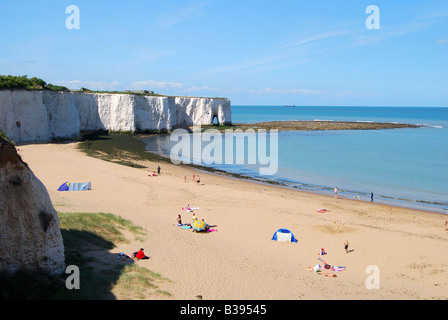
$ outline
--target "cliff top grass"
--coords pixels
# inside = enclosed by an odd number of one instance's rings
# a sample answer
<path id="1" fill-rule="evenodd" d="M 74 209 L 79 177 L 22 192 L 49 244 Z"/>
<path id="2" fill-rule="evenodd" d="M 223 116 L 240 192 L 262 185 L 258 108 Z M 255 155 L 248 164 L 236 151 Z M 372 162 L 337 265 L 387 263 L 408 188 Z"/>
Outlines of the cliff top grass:
<path id="1" fill-rule="evenodd" d="M 26 75 L 22 76 L 4 75 L 0 75 L 0 90 L 7 90 L 20 89 L 25 90 L 36 91 L 40 90 L 61 91 L 71 92 L 92 93 L 122 94 L 127 94 L 144 96 L 167 97 L 183 97 L 181 96 L 174 96 L 164 95 L 156 93 L 151 92 L 125 91 L 114 91 L 92 90 L 83 87 L 78 90 L 71 90 L 63 86 L 48 84 L 43 80 L 39 78 L 35 77 L 30 78 Z M 188 97 L 186 98 L 217 99 L 223 99 L 228 100 L 227 98 L 219 97 Z"/>
<path id="2" fill-rule="evenodd" d="M 91 90 L 86 88 L 82 88 L 79 90 L 72 90 L 72 92 L 89 93 L 96 93 L 117 94 L 127 94 L 141 96 L 152 96 L 157 97 L 188 98 L 209 99 L 218 99 L 229 100 L 229 99 L 222 97 L 207 97 L 185 96 L 174 96 L 161 94 L 157 93 L 147 92 L 143 92 L 127 90 L 123 91 L 115 91 L 95 90 Z"/>

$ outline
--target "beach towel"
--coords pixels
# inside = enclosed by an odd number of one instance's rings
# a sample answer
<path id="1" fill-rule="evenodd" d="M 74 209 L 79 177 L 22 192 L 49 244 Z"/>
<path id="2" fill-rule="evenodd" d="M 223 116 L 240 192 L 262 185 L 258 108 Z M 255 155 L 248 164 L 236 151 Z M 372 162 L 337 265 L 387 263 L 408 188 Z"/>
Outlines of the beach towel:
<path id="1" fill-rule="evenodd" d="M 182 211 L 193 212 L 193 210 L 197 210 L 201 209 L 199 207 L 195 208 L 191 208 L 185 207 L 187 208 L 182 207 L 181 210 Z"/>
<path id="2" fill-rule="evenodd" d="M 346 269 L 346 267 L 343 267 L 339 266 L 337 267 L 333 267 L 332 270 L 336 272 L 338 272 L 345 271 Z"/>
<path id="3" fill-rule="evenodd" d="M 345 266 L 337 266 L 337 267 L 327 263 L 322 259 L 320 258 L 317 259 L 325 264 L 323 266 L 317 265 L 321 267 L 319 268 L 324 268 L 328 270 L 331 269 L 332 271 L 339 272 L 347 270 Z"/>

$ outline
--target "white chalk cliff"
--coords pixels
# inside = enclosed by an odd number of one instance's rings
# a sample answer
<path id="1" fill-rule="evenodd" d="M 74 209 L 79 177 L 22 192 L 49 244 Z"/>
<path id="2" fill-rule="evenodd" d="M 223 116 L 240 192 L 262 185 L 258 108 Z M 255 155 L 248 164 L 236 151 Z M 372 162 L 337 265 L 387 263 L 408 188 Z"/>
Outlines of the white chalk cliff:
<path id="1" fill-rule="evenodd" d="M 231 106 L 229 100 L 222 98 L 198 98 L 154 96 L 130 94 L 103 93 L 56 92 L 50 91 L 0 90 L 0 127 L 14 142 L 41 141 L 48 141 L 52 139 L 78 137 L 82 131 L 102 130 L 117 131 L 174 130 L 177 126 L 188 125 L 186 126 L 211 124 L 216 117 L 219 124 L 231 123 Z"/>

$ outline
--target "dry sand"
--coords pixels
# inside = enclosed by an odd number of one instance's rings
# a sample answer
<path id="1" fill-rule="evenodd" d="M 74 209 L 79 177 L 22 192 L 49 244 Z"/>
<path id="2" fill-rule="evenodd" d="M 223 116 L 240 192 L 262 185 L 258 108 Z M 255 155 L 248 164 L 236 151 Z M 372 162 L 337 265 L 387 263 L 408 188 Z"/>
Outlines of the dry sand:
<path id="1" fill-rule="evenodd" d="M 64 144 L 32 144 L 19 146 L 21 156 L 47 188 L 56 209 L 61 212 L 103 212 L 116 214 L 146 229 L 148 235 L 143 242 L 133 242 L 114 249 L 112 253 L 131 253 L 143 246 L 151 259 L 139 263 L 169 279 L 161 288 L 173 294 L 167 299 L 192 300 L 199 294 L 206 300 L 360 299 L 448 299 L 448 234 L 443 225 L 448 216 L 393 207 L 356 200 L 339 199 L 224 177 L 200 172 L 201 182 L 199 186 L 192 182 L 192 169 L 161 163 L 162 173 L 160 177 L 148 177 L 159 164 L 147 163 L 148 169 L 131 168 L 89 157 L 77 150 L 77 143 Z M 201 210 L 194 210 L 197 217 L 217 226 L 217 232 L 200 234 L 174 226 L 178 214 L 182 215 L 183 222 L 190 222 L 192 214 L 180 210 L 188 204 Z M 321 257 L 330 264 L 347 268 L 332 279 L 306 269 L 320 263 L 318 252 L 324 247 L 328 255 Z M 79 192 L 57 192 L 58 187 L 64 182 L 92 182 L 93 191 Z M 293 231 L 299 243 L 287 243 L 271 241 L 273 234 L 279 227 Z M 367 289 L 366 282 L 370 274 L 365 271 L 372 265 L 378 267 L 380 289 Z M 319 208 L 329 209 L 329 213 L 316 213 Z M 350 242 L 348 254 L 344 249 L 346 239 Z"/>

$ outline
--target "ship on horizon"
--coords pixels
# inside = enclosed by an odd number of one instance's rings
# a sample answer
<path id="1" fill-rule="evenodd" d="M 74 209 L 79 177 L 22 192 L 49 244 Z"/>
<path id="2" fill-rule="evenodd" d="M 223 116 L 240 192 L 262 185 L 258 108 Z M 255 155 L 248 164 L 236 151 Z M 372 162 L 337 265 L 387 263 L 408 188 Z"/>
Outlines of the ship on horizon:
<path id="1" fill-rule="evenodd" d="M 285 105 L 285 107 L 297 107 L 294 105 Z"/>

